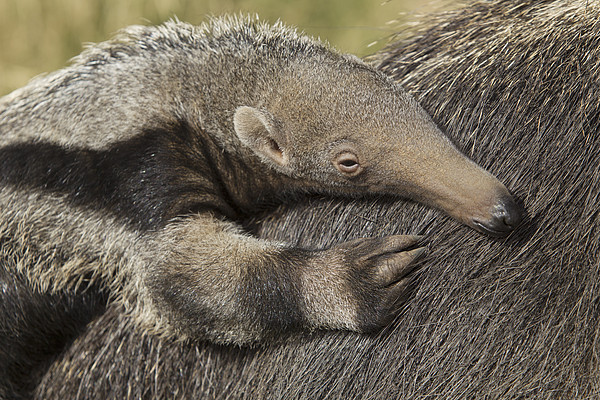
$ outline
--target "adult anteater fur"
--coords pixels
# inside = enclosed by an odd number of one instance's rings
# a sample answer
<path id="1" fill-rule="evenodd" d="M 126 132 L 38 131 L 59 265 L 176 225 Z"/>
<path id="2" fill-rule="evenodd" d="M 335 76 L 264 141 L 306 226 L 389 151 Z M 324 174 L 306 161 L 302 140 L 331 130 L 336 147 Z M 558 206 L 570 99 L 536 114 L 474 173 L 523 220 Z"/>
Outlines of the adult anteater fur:
<path id="1" fill-rule="evenodd" d="M 411 261 L 423 252 L 419 236 L 409 235 L 363 238 L 322 248 L 312 244 L 300 247 L 250 236 L 235 222 L 253 216 L 262 208 L 308 192 L 358 198 L 373 194 L 409 197 L 438 208 L 475 229 L 497 236 L 508 234 L 520 221 L 520 212 L 503 184 L 457 151 L 412 97 L 385 75 L 352 56 L 343 55 L 280 24 L 269 26 L 245 17 L 217 19 L 199 28 L 175 21 L 158 27 L 130 27 L 112 40 L 89 48 L 69 67 L 36 80 L 0 100 L 0 267 L 18 293 L 54 296 L 75 295 L 93 285 L 115 303 L 125 307 L 140 327 L 173 339 L 207 339 L 220 343 L 244 344 L 279 338 L 284 331 L 344 328 L 362 333 L 385 326 L 395 314 L 411 289 L 416 266 Z M 27 312 L 3 321 L 5 347 L 0 352 L 0 390 L 11 395 L 35 362 L 12 350 L 21 333 L 33 325 Z M 19 301 L 7 295 L 7 314 L 18 308 Z M 65 328 L 65 338 L 77 332 Z"/>
<path id="2" fill-rule="evenodd" d="M 374 336 L 341 333 L 316 334 L 287 344 L 249 350 L 209 345 L 184 346 L 137 333 L 120 309 L 113 309 L 95 321 L 51 369 L 39 389 L 39 398 L 79 397 L 83 398 L 138 397 L 336 399 L 342 398 L 463 399 L 595 399 L 600 391 L 599 341 L 600 335 L 600 222 L 598 206 L 600 195 L 600 104 L 598 100 L 600 68 L 600 12 L 597 2 L 530 1 L 475 2 L 469 7 L 425 20 L 376 57 L 376 64 L 408 88 L 463 150 L 494 172 L 523 198 L 531 219 L 506 242 L 492 242 L 415 204 L 312 203 L 276 214 L 263 225 L 265 236 L 325 245 L 364 235 L 403 233 L 402 226 L 431 236 L 430 248 L 418 288 L 391 329 Z"/>

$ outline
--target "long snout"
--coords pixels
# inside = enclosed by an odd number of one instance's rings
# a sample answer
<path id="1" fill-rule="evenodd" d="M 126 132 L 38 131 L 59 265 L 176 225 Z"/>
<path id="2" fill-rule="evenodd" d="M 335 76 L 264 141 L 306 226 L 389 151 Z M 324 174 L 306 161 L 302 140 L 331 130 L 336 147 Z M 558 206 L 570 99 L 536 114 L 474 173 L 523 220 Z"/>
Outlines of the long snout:
<path id="1" fill-rule="evenodd" d="M 513 197 L 504 185 L 494 176 L 467 158 L 448 142 L 443 141 L 431 151 L 432 146 L 415 160 L 405 160 L 398 169 L 405 171 L 407 165 L 419 166 L 408 173 L 402 183 L 409 184 L 404 189 L 408 195 L 418 201 L 440 209 L 455 219 L 471 227 L 480 232 L 497 237 L 505 236 L 515 229 L 523 219 L 523 210 L 518 206 Z"/>
<path id="2" fill-rule="evenodd" d="M 480 232 L 497 237 L 505 236 L 515 229 L 522 220 L 523 212 L 507 189 L 497 178 L 459 153 L 437 166 L 437 171 L 424 178 L 423 187 L 427 189 L 426 197 L 433 206 L 440 208 L 451 216 Z"/>

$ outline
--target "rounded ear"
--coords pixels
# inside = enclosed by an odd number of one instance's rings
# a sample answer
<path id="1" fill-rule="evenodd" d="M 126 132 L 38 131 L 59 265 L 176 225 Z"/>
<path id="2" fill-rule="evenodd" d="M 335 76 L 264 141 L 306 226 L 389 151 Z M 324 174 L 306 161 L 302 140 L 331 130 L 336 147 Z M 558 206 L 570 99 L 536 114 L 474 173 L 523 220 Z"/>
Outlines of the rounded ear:
<path id="1" fill-rule="evenodd" d="M 286 151 L 287 143 L 286 137 L 278 128 L 273 116 L 265 111 L 246 106 L 241 106 L 236 109 L 233 119 L 235 132 L 243 144 L 249 147 L 262 159 L 268 162 L 272 162 L 277 166 L 287 166 L 290 162 Z"/>

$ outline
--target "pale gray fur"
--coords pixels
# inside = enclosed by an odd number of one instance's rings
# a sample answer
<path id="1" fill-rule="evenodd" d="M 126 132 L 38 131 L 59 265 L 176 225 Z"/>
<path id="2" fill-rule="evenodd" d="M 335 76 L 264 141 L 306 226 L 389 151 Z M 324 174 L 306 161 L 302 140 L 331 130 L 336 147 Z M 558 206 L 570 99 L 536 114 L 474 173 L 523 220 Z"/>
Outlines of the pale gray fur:
<path id="1" fill-rule="evenodd" d="M 225 121 L 232 122 L 232 104 L 258 104 L 265 99 L 264 92 L 269 92 L 285 70 L 280 63 L 291 58 L 303 57 L 306 49 L 323 49 L 321 44 L 279 23 L 272 25 L 261 23 L 254 17 L 225 17 L 200 26 L 194 26 L 174 20 L 158 27 L 132 26 L 123 29 L 113 40 L 93 45 L 73 59 L 71 67 L 34 79 L 31 83 L 0 100 L 2 123 L 2 144 L 19 140 L 42 139 L 58 144 L 102 148 L 133 135 L 154 119 L 160 121 L 180 118 L 216 135 L 229 144 L 228 149 L 239 148 L 239 142 L 231 140 L 232 126 L 223 126 Z M 234 40 L 215 41 L 237 29 L 247 29 L 258 42 L 280 37 L 285 39 L 282 51 L 275 59 L 256 53 L 255 49 Z M 231 86 L 224 91 L 223 81 L 230 81 L 228 74 L 234 72 L 244 76 L 243 87 Z M 34 111 L 38 118 L 23 125 L 21 115 Z M 255 62 L 265 69 L 262 74 L 255 74 Z M 352 61 L 362 63 L 357 57 L 348 56 Z M 231 70 L 225 71 L 221 68 L 229 63 Z M 104 68 L 101 74 L 96 71 L 100 64 Z M 152 49 L 152 57 L 147 56 L 148 49 Z"/>

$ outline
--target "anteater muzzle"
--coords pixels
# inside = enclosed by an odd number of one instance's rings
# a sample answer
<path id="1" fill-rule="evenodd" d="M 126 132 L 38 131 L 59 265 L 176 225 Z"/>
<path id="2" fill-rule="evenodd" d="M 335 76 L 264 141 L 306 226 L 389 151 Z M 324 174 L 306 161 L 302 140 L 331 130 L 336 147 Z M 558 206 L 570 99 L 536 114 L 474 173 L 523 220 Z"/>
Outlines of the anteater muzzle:
<path id="1" fill-rule="evenodd" d="M 401 156 L 391 157 L 389 166 L 399 181 L 396 194 L 404 193 L 416 200 L 442 210 L 455 219 L 483 233 L 497 237 L 505 236 L 514 230 L 522 220 L 523 212 L 504 185 L 496 178 L 462 154 L 441 134 L 432 130 L 432 134 L 420 138 L 421 142 L 410 143 L 410 152 L 402 144 L 392 152 Z"/>
<path id="2" fill-rule="evenodd" d="M 493 206 L 490 214 L 490 218 L 485 220 L 473 219 L 473 227 L 477 230 L 492 236 L 502 237 L 508 234 L 518 226 L 522 219 L 522 211 L 511 196 L 507 196 L 505 195 L 499 199 L 497 203 Z"/>
<path id="3" fill-rule="evenodd" d="M 505 186 L 492 175 L 456 151 L 450 159 L 437 161 L 445 161 L 433 168 L 437 171 L 424 178 L 421 183 L 426 190 L 424 194 L 425 200 L 434 206 L 443 210 L 451 216 L 480 232 L 496 237 L 506 236 L 518 226 L 522 219 L 523 212 Z"/>

